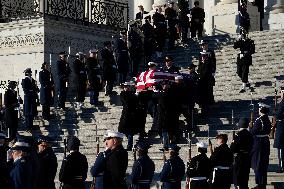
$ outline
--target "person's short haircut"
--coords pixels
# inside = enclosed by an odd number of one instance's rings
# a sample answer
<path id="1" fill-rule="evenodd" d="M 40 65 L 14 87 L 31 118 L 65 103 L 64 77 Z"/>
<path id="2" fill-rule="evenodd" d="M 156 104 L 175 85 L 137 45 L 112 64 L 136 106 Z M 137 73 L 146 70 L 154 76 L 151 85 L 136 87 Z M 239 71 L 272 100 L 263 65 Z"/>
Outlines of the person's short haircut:
<path id="1" fill-rule="evenodd" d="M 228 139 L 228 135 L 226 134 L 220 134 L 216 136 L 216 139 L 220 139 L 224 142 L 222 143 L 227 143 Z"/>
<path id="2" fill-rule="evenodd" d="M 195 1 L 194 3 L 195 7 L 197 5 L 199 5 L 199 1 Z"/>

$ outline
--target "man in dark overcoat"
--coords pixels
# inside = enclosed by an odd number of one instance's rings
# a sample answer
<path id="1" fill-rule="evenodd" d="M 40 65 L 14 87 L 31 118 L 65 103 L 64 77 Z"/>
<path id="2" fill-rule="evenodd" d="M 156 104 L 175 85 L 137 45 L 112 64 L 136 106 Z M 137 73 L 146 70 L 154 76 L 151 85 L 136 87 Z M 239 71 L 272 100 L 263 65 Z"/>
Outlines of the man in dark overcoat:
<path id="1" fill-rule="evenodd" d="M 151 16 L 147 16 L 146 18 L 145 16 L 145 23 L 143 24 L 141 29 L 144 35 L 144 44 L 143 44 L 145 60 L 144 62 L 147 63 L 151 61 L 152 61 L 152 56 L 155 49 L 156 42 L 155 37 L 155 29 L 151 24 Z M 146 64 L 143 66 L 146 67 Z"/>
<path id="2" fill-rule="evenodd" d="M 139 158 L 135 161 L 132 168 L 131 177 L 131 189 L 150 189 L 150 185 L 152 181 L 154 174 L 155 169 L 155 165 L 148 155 L 148 149 L 152 146 L 145 140 L 139 140 L 135 146 L 135 150 L 137 151 L 138 155 Z"/>
<path id="3" fill-rule="evenodd" d="M 29 131 L 33 129 L 33 121 L 34 117 L 37 115 L 37 105 L 36 101 L 38 96 L 37 94 L 39 90 L 36 85 L 36 81 L 32 78 L 32 73 L 31 68 L 27 68 L 24 72 L 25 73 L 25 77 L 22 81 L 22 86 L 24 93 L 24 108 L 25 124 L 25 128 L 28 132 Z"/>
<path id="4" fill-rule="evenodd" d="M 160 70 L 162 71 L 170 73 L 179 73 L 179 67 L 175 66 L 173 62 L 173 57 L 168 55 L 166 55 L 164 60 L 165 62 L 165 66 Z"/>
<path id="5" fill-rule="evenodd" d="M 16 136 L 18 128 L 18 106 L 19 106 L 17 97 L 17 93 L 15 90 L 17 83 L 16 81 L 10 81 L 7 89 L 4 95 L 5 113 L 5 117 L 6 127 L 9 128 L 9 137 L 10 139 L 14 139 Z"/>
<path id="6" fill-rule="evenodd" d="M 199 1 L 195 1 L 194 3 L 194 7 L 190 10 L 191 19 L 190 24 L 191 24 L 190 26 L 191 38 L 195 38 L 196 36 L 196 31 L 198 34 L 198 38 L 200 38 L 202 37 L 203 29 L 203 24 L 205 21 L 205 13 L 203 8 L 199 7 Z"/>
<path id="7" fill-rule="evenodd" d="M 63 189 L 85 189 L 85 181 L 87 177 L 88 165 L 87 159 L 85 155 L 81 154 L 79 151 L 80 141 L 77 137 L 73 136 L 69 136 L 67 142 L 67 150 L 69 153 L 65 159 L 63 160 L 59 174 L 59 181 L 63 183 Z"/>
<path id="8" fill-rule="evenodd" d="M 213 87 L 215 85 L 215 81 L 216 63 L 216 59 L 214 51 L 208 48 L 208 42 L 204 40 L 202 40 L 200 44 L 202 48 L 199 57 L 198 72 L 199 76 L 198 87 L 198 94 L 199 98 L 198 102 L 201 107 L 201 112 L 203 116 L 207 115 L 209 110 L 209 105 L 213 104 L 214 102 Z"/>
<path id="9" fill-rule="evenodd" d="M 93 49 L 89 51 L 89 58 L 87 58 L 86 63 L 88 75 L 88 79 L 90 95 L 90 104 L 94 105 L 98 105 L 99 103 L 98 96 L 99 98 L 99 91 L 101 90 L 102 86 L 102 82 L 101 69 L 98 58 L 98 51 L 97 49 Z"/>
<path id="10" fill-rule="evenodd" d="M 216 136 L 218 146 L 216 147 L 210 157 L 211 163 L 213 169 L 212 180 L 211 178 L 212 185 L 211 189 L 221 189 L 219 188 L 226 189 L 230 189 L 232 181 L 232 172 L 231 168 L 233 163 L 233 154 L 232 150 L 228 147 L 227 143 L 228 137 L 226 134 L 220 134 Z"/>
<path id="11" fill-rule="evenodd" d="M 242 89 L 241 87 L 240 93 L 242 93 L 246 91 L 246 89 L 250 87 L 250 84 L 248 80 L 249 68 L 252 64 L 252 54 L 256 53 L 255 52 L 255 48 L 254 41 L 248 38 L 246 34 L 242 34 L 239 38 L 234 44 L 234 48 L 237 49 L 239 48 L 240 50 L 239 54 L 238 52 L 237 65 L 237 73 L 239 77 L 240 77 L 243 84 L 242 85 Z"/>
<path id="12" fill-rule="evenodd" d="M 115 41 L 114 48 L 115 55 L 117 66 L 118 66 L 119 80 L 120 83 L 124 83 L 126 81 L 129 70 L 129 60 L 127 42 L 127 32 L 124 30 L 120 32 L 120 38 Z"/>
<path id="13" fill-rule="evenodd" d="M 115 59 L 113 54 L 111 42 L 110 41 L 106 41 L 105 43 L 104 41 L 104 47 L 101 51 L 101 55 L 103 62 L 102 66 L 103 72 L 103 79 L 105 82 L 105 95 L 107 96 L 112 94 L 113 92 L 113 86 L 116 79 L 116 75 L 117 69 Z"/>
<path id="14" fill-rule="evenodd" d="M 179 15 L 179 24 L 181 28 L 182 37 L 181 39 L 183 43 L 187 42 L 187 38 L 189 25 L 189 17 L 187 16 L 189 13 L 189 2 L 186 0 L 179 0 L 178 2 L 178 6 L 180 10 Z"/>
<path id="15" fill-rule="evenodd" d="M 45 61 L 42 65 L 42 69 L 39 73 L 39 81 L 41 85 L 40 92 L 40 102 L 42 105 L 42 113 L 43 119 L 48 120 L 50 119 L 50 107 L 53 103 L 53 101 L 54 93 L 53 95 L 54 89 L 54 84 L 52 76 L 50 71 L 49 70 L 49 66 Z"/>
<path id="16" fill-rule="evenodd" d="M 67 61 L 67 58 L 68 56 L 66 52 L 60 52 L 59 55 L 60 60 L 58 60 L 56 66 L 57 66 L 58 82 L 58 89 L 59 87 L 58 95 L 59 99 L 58 100 L 58 107 L 62 109 L 62 110 L 66 110 L 65 105 L 66 100 L 67 96 L 68 87 L 69 81 L 69 77 L 71 73 L 71 70 Z"/>
<path id="17" fill-rule="evenodd" d="M 38 137 L 38 144 L 37 142 L 38 148 L 38 154 L 39 168 L 38 183 L 38 187 L 42 189 L 55 189 L 55 184 L 54 182 L 57 170 L 57 158 L 51 146 L 50 145 L 50 139 L 47 137 L 42 135 Z"/>
<path id="18" fill-rule="evenodd" d="M 81 52 L 79 52 L 76 54 L 76 58 L 73 64 L 74 68 L 74 72 L 76 76 L 77 82 L 77 90 L 76 101 L 77 107 L 82 107 L 84 102 L 87 88 L 87 71 L 85 63 L 85 54 Z"/>
<path id="19" fill-rule="evenodd" d="M 177 13 L 175 9 L 174 8 L 174 2 L 170 2 L 168 7 L 165 10 L 165 17 L 168 23 L 168 32 L 169 36 L 168 49 L 171 50 L 175 48 L 175 41 L 177 38 L 177 31 L 176 27 L 177 21 Z"/>
<path id="20" fill-rule="evenodd" d="M 255 181 L 257 185 L 256 188 L 266 188 L 267 182 L 267 172 L 269 163 L 270 147 L 269 134 L 271 130 L 271 124 L 270 120 L 268 116 L 269 110 L 269 106 L 265 104 L 261 103 L 259 103 L 259 117 L 255 120 L 253 126 L 248 130 L 252 133 L 254 140 L 252 152 L 252 156 L 251 167 L 254 171 L 255 175 Z"/>
<path id="21" fill-rule="evenodd" d="M 122 143 L 124 135 L 124 134 L 117 132 L 109 130 L 108 130 L 106 134 L 104 135 L 106 148 L 111 149 L 111 151 L 107 159 L 106 164 L 106 168 L 104 176 L 105 176 L 104 189 L 116 188 L 117 189 L 127 189 L 126 180 L 126 171 L 128 163 L 128 155 L 127 151 L 123 148 Z"/>
<path id="22" fill-rule="evenodd" d="M 179 156 L 179 153 L 180 147 L 175 144 L 169 144 L 167 154 L 167 159 L 164 164 L 162 170 L 159 175 L 159 180 L 163 183 L 162 186 L 163 189 L 181 189 L 181 182 L 184 176 L 185 172 L 185 165 L 183 161 Z"/>
<path id="23" fill-rule="evenodd" d="M 274 142 L 273 147 L 277 149 L 278 151 L 279 165 L 280 169 L 278 171 L 279 173 L 283 173 L 284 171 L 284 99 L 283 101 L 284 93 L 284 89 L 282 86 L 281 91 L 281 102 L 279 103 L 277 112 L 275 116 L 276 118 L 276 129 Z"/>
<path id="24" fill-rule="evenodd" d="M 249 122 L 248 118 L 240 118 L 238 125 L 240 129 L 233 138 L 233 142 L 232 142 L 230 147 L 234 154 L 233 173 L 233 184 L 240 189 L 248 189 L 248 185 L 250 169 L 251 165 L 251 152 L 253 145 L 253 138 L 252 134 L 248 131 Z"/>
<path id="25" fill-rule="evenodd" d="M 139 5 L 138 8 L 139 8 L 139 12 L 137 14 L 136 12 L 135 19 L 136 20 L 141 20 L 145 18 L 145 15 L 149 13 L 150 12 L 145 11 L 143 6 L 141 5 Z"/>

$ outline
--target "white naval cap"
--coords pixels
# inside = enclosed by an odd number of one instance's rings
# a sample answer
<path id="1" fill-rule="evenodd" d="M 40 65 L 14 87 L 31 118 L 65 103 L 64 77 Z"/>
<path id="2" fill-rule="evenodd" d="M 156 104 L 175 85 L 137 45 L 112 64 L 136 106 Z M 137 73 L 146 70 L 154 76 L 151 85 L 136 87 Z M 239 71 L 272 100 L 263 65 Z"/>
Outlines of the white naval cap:
<path id="1" fill-rule="evenodd" d="M 183 78 L 183 76 L 179 75 L 175 77 L 175 80 L 182 80 Z"/>
<path id="2" fill-rule="evenodd" d="M 258 104 L 260 109 L 261 108 L 268 108 L 269 110 L 270 106 L 268 105 L 260 102 Z"/>
<path id="3" fill-rule="evenodd" d="M 153 65 L 158 66 L 158 64 L 154 62 L 148 62 L 148 66 L 152 66 Z"/>
<path id="4" fill-rule="evenodd" d="M 197 144 L 196 142 L 196 146 L 200 148 L 207 149 L 208 145 L 206 143 L 202 142 L 198 142 Z"/>
<path id="5" fill-rule="evenodd" d="M 105 135 L 104 136 L 105 140 L 107 138 L 123 138 L 125 135 L 122 133 L 116 131 L 108 130 L 107 130 Z"/>
<path id="6" fill-rule="evenodd" d="M 76 56 L 85 55 L 83 52 L 78 52 L 77 54 L 76 52 Z"/>

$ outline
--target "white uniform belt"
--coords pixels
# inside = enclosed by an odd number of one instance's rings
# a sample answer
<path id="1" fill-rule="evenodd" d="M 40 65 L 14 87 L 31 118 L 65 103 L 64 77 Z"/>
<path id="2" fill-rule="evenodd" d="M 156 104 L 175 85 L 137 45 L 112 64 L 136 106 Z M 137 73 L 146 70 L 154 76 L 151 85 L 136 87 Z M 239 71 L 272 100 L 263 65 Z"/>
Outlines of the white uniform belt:
<path id="1" fill-rule="evenodd" d="M 268 137 L 268 135 L 256 135 L 257 139 L 258 138 Z"/>
<path id="2" fill-rule="evenodd" d="M 151 181 L 149 180 L 138 180 L 137 183 L 142 184 L 150 184 Z"/>
<path id="3" fill-rule="evenodd" d="M 230 168 L 231 167 L 217 166 L 215 168 L 214 166 L 213 174 L 212 183 L 214 183 L 216 174 L 216 170 L 229 170 Z"/>
<path id="4" fill-rule="evenodd" d="M 189 181 L 200 181 L 207 180 L 207 178 L 205 177 L 193 177 L 189 179 L 191 180 Z"/>

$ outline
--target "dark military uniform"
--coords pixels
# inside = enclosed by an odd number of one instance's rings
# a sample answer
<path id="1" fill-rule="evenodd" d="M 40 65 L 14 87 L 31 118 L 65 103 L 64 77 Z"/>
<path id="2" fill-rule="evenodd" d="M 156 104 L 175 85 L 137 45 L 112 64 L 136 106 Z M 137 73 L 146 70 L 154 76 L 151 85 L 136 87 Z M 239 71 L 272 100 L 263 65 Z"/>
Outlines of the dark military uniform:
<path id="1" fill-rule="evenodd" d="M 27 161 L 25 157 L 22 157 L 14 161 L 13 166 L 13 167 L 10 172 L 10 176 L 12 181 L 12 189 L 31 189 L 33 188 L 33 184 L 29 178 L 30 177 L 32 177 L 32 171 L 30 165 Z"/>
<path id="2" fill-rule="evenodd" d="M 128 154 L 126 150 L 124 149 L 122 145 L 121 145 L 114 148 L 116 149 L 111 150 L 106 162 L 106 170 L 104 175 L 105 177 L 104 188 L 111 189 L 109 188 L 123 189 L 127 189 L 126 180 L 126 171 L 128 163 Z"/>
<path id="3" fill-rule="evenodd" d="M 90 98 L 90 102 L 92 105 L 96 105 L 98 104 L 98 100 L 99 92 L 101 89 L 102 88 L 101 83 L 101 69 L 97 58 L 91 57 L 90 57 L 86 60 L 86 64 L 88 72 L 88 79 L 90 87 L 89 89 L 91 93 Z"/>
<path id="4" fill-rule="evenodd" d="M 127 42 L 125 41 L 121 38 L 120 38 L 115 41 L 114 52 L 115 50 L 116 61 L 118 68 L 118 72 L 120 75 L 119 81 L 120 83 L 124 83 L 126 81 L 127 75 L 129 71 L 129 58 L 128 53 Z"/>
<path id="5" fill-rule="evenodd" d="M 268 115 L 263 115 L 255 120 L 253 127 L 249 129 L 254 138 L 254 142 L 252 152 L 252 157 L 251 166 L 255 173 L 255 181 L 257 185 L 265 187 L 267 183 L 267 171 L 269 163 L 270 147 L 269 137 L 268 136 L 270 132 L 271 128 L 271 123 L 269 119 Z"/>
<path id="6" fill-rule="evenodd" d="M 176 11 L 172 8 L 169 7 L 165 9 L 165 17 L 168 22 L 168 30 L 169 38 L 169 42 L 168 46 L 169 50 L 173 49 L 175 44 L 175 40 L 177 39 L 177 31 L 176 27 L 177 21 L 177 15 Z"/>
<path id="7" fill-rule="evenodd" d="M 77 94 L 76 101 L 82 103 L 84 102 L 86 93 L 87 85 L 86 80 L 87 82 L 87 72 L 86 67 L 84 62 L 79 59 L 76 59 L 73 64 L 74 64 L 74 71 L 76 75 L 77 82 Z"/>
<path id="8" fill-rule="evenodd" d="M 66 102 L 68 88 L 67 87 L 69 80 L 69 76 L 71 72 L 71 70 L 69 66 L 68 62 L 62 60 L 58 60 L 60 61 L 57 61 L 57 72 L 59 81 L 58 82 L 59 94 L 58 92 L 59 97 L 58 106 L 61 108 L 65 109 L 65 100 Z"/>
<path id="9" fill-rule="evenodd" d="M 151 61 L 152 59 L 152 55 L 156 44 L 155 37 L 155 30 L 153 26 L 152 26 L 148 20 L 146 20 L 146 23 L 142 25 L 142 29 L 144 36 L 144 48 L 145 62 L 147 63 Z"/>
<path id="10" fill-rule="evenodd" d="M 167 27 L 165 19 L 165 16 L 161 13 L 157 12 L 152 16 L 153 20 L 153 23 L 156 28 L 155 29 L 155 33 L 157 44 L 157 49 L 155 49 L 159 52 L 162 52 L 164 50 L 165 44 L 166 39 Z"/>
<path id="11" fill-rule="evenodd" d="M 105 48 L 101 50 L 101 56 L 103 60 L 103 66 L 102 64 L 103 74 L 103 80 L 106 81 L 106 86 L 105 93 L 109 95 L 110 94 L 112 93 L 114 83 L 116 79 L 116 72 L 117 70 L 115 61 L 114 56 L 112 51 L 106 48 Z"/>
<path id="12" fill-rule="evenodd" d="M 182 36 L 182 41 L 185 42 L 187 41 L 187 37 L 189 25 L 189 19 L 187 15 L 188 13 L 189 15 L 189 5 L 188 1 L 183 0 L 179 0 L 178 2 L 178 6 L 180 10 L 179 15 L 179 23 L 181 28 Z"/>
<path id="13" fill-rule="evenodd" d="M 39 81 L 41 85 L 40 92 L 40 102 L 42 105 L 42 114 L 43 118 L 49 120 L 50 118 L 50 107 L 53 103 L 53 96 L 52 92 L 54 88 L 54 83 L 50 71 L 43 69 L 43 70 L 39 72 Z"/>
<path id="14" fill-rule="evenodd" d="M 208 110 L 208 105 L 213 104 L 214 102 L 213 87 L 215 84 L 215 79 L 213 75 L 216 71 L 216 59 L 215 54 L 213 50 L 207 50 L 205 53 L 204 51 L 200 52 L 198 70 L 199 77 L 198 86 L 198 94 L 199 98 L 198 102 L 202 109 L 202 112 L 206 113 Z"/>
<path id="15" fill-rule="evenodd" d="M 10 139 L 14 139 L 16 137 L 18 126 L 18 110 L 16 109 L 18 106 L 17 92 L 14 90 L 10 88 L 8 88 L 4 95 L 5 113 L 5 117 L 6 127 L 10 129 L 10 131 L 9 135 Z"/>
<path id="16" fill-rule="evenodd" d="M 132 168 L 131 179 L 132 186 L 131 189 L 150 189 L 150 184 L 151 184 L 155 169 L 155 165 L 153 161 L 151 160 L 149 156 L 145 154 L 137 159 L 134 163 Z"/>
<path id="17" fill-rule="evenodd" d="M 211 172 L 211 162 L 209 158 L 207 157 L 206 153 L 200 153 L 200 154 L 192 158 L 188 166 L 186 174 L 190 179 L 190 189 L 209 189 L 209 186 L 207 180 L 209 179 Z"/>
<path id="18" fill-rule="evenodd" d="M 178 155 L 173 155 L 175 156 L 171 156 L 170 159 L 166 160 L 166 161 L 161 172 L 159 176 L 160 181 L 163 182 L 162 188 L 165 189 L 181 189 L 181 182 L 184 176 L 185 172 L 185 165 L 183 161 Z"/>
<path id="19" fill-rule="evenodd" d="M 251 165 L 251 152 L 253 144 L 253 137 L 251 133 L 246 129 L 243 129 L 238 132 L 234 138 L 234 142 L 232 143 L 230 147 L 232 150 L 234 154 L 233 171 L 233 184 L 240 187 L 240 189 L 248 189 L 248 185 L 250 169 Z"/>
<path id="20" fill-rule="evenodd" d="M 240 50 L 237 60 L 237 73 L 238 75 L 241 79 L 243 83 L 247 84 L 248 82 L 249 66 L 253 65 L 252 64 L 252 54 L 256 53 L 255 52 L 255 50 L 254 41 L 248 38 L 243 39 L 238 40 L 234 43 L 234 47 L 235 49 L 239 48 Z"/>
<path id="21" fill-rule="evenodd" d="M 239 23 L 241 28 L 240 33 L 241 34 L 243 33 L 247 34 L 249 32 L 250 26 L 250 18 L 246 8 L 242 7 L 239 12 Z"/>
<path id="22" fill-rule="evenodd" d="M 101 152 L 97 155 L 97 156 L 96 160 L 90 172 L 91 172 L 93 178 L 94 177 L 95 179 L 95 189 L 104 189 L 104 173 L 106 169 L 106 160 L 111 151 L 110 149 L 105 150 L 107 151 Z"/>
<path id="23" fill-rule="evenodd" d="M 284 101 L 283 98 L 278 106 L 278 110 L 275 116 L 277 121 L 276 125 L 276 129 L 274 142 L 273 147 L 278 149 L 278 154 L 280 169 L 283 170 L 284 170 Z"/>
<path id="24" fill-rule="evenodd" d="M 63 189 L 85 189 L 85 183 L 84 183 L 87 177 L 88 166 L 88 162 L 87 161 L 86 156 L 77 151 L 73 151 L 75 152 L 72 152 L 67 156 L 65 160 L 63 160 L 59 175 L 59 179 L 63 184 Z"/>
<path id="25" fill-rule="evenodd" d="M 57 170 L 57 159 L 55 154 L 51 147 L 49 147 L 47 148 L 38 154 L 39 166 L 38 184 L 38 188 L 45 189 L 55 189 L 55 184 L 54 182 Z"/>
<path id="26" fill-rule="evenodd" d="M 26 78 L 22 80 L 22 86 L 24 93 L 24 110 L 25 122 L 25 126 L 27 130 L 31 130 L 33 126 L 33 120 L 34 118 L 37 114 L 37 105 L 36 101 L 38 96 L 37 97 L 38 89 L 34 79 L 30 77 L 24 77 Z"/>
<path id="27" fill-rule="evenodd" d="M 150 12 L 144 11 L 143 12 L 141 11 L 137 13 L 136 12 L 135 19 L 137 20 L 141 20 L 146 17 L 143 16 L 147 14 Z"/>
<path id="28" fill-rule="evenodd" d="M 196 32 L 198 32 L 198 36 L 199 38 L 202 37 L 203 28 L 203 24 L 205 20 L 205 14 L 204 9 L 203 9 L 199 7 L 195 7 L 190 10 L 191 18 L 191 23 L 190 27 L 191 33 L 191 38 L 197 37 L 196 36 Z"/>
<path id="29" fill-rule="evenodd" d="M 233 163 L 233 153 L 231 149 L 226 145 L 228 144 L 223 144 L 217 147 L 216 147 L 213 153 L 210 157 L 213 169 L 212 184 L 212 189 L 221 189 L 219 188 L 226 189 L 230 189 L 230 188 L 232 181 L 232 172 L 231 168 Z"/>

